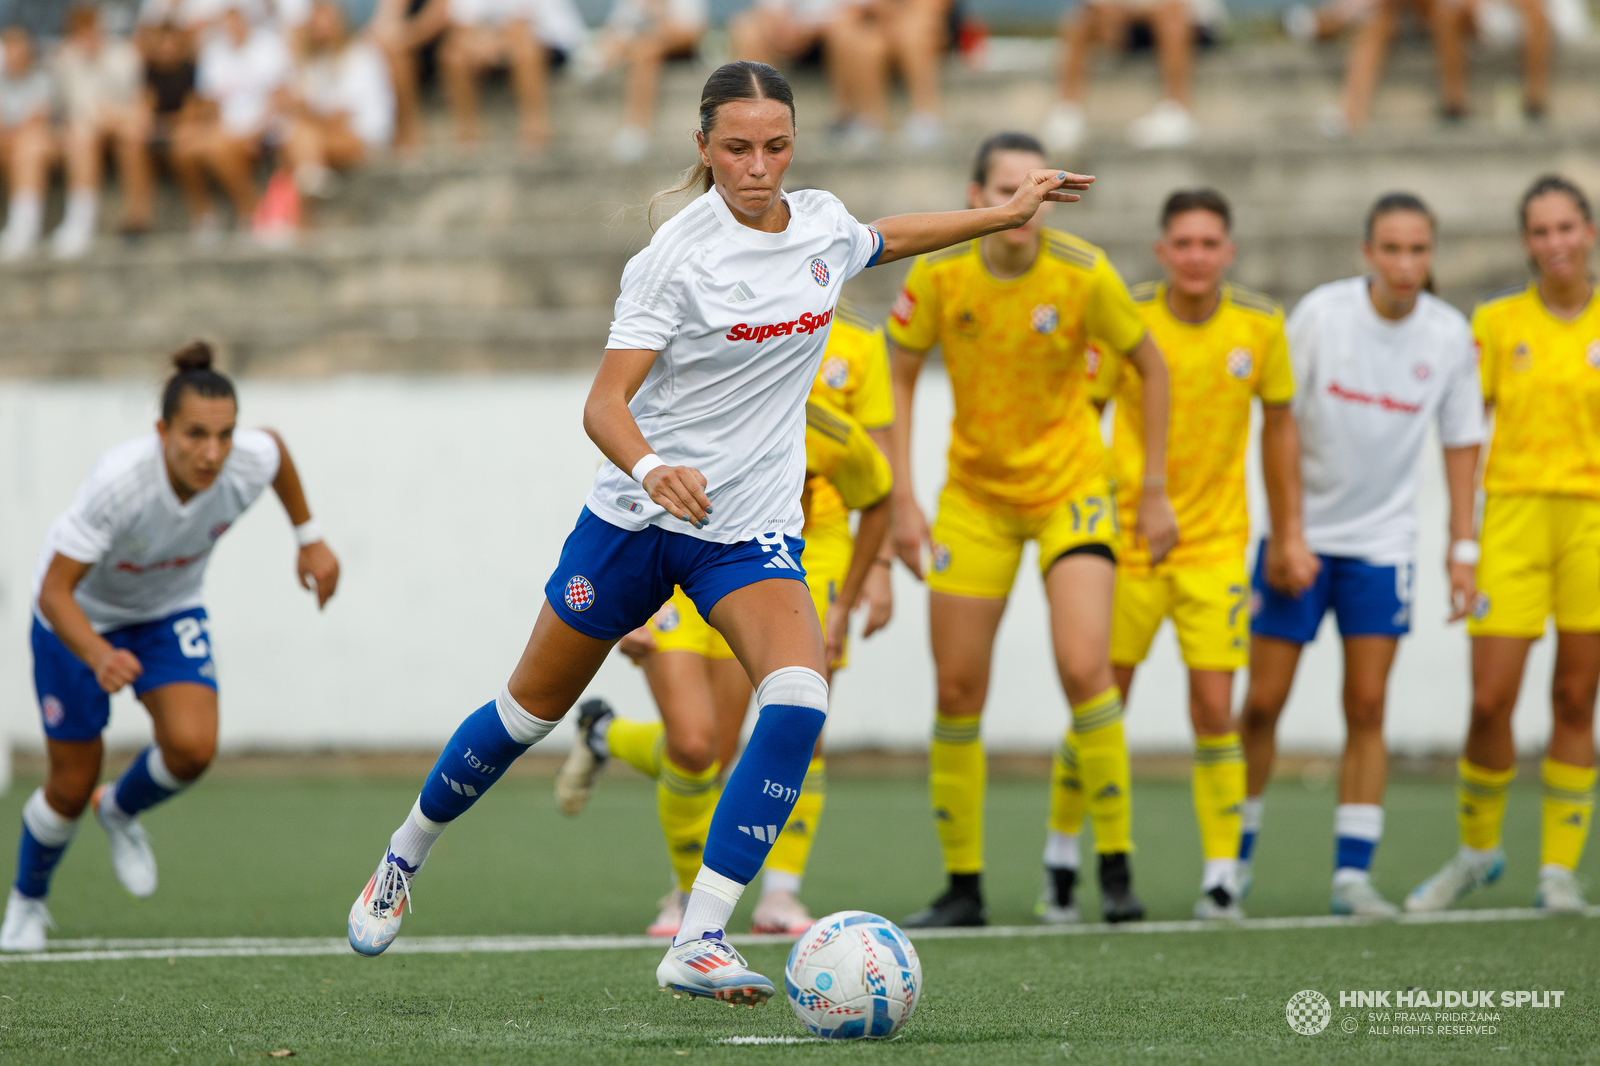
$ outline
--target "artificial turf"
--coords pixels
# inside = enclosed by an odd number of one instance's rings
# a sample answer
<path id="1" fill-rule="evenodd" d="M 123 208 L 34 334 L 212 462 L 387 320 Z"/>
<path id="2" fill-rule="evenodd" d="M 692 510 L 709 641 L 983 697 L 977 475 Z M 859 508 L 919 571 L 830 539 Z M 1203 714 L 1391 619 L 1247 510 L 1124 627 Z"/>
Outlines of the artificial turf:
<path id="1" fill-rule="evenodd" d="M 655 992 L 651 949 L 511 954 L 348 956 L 0 963 L 0 1062 L 211 1062 L 287 1049 L 304 1062 L 564 1062 L 900 1060 L 1002 1064 L 1017 1062 L 1600 1062 L 1600 922 L 1573 919 L 1497 923 L 924 941 L 925 996 L 910 1026 L 888 1045 L 725 1045 L 726 1038 L 804 1036 L 781 999 L 753 1012 L 672 1000 Z M 99 829 L 87 824 L 60 869 L 51 903 L 59 937 L 340 936 L 344 914 L 416 790 L 408 779 L 216 778 L 146 817 L 161 863 L 162 887 L 150 901 L 130 900 L 111 877 Z M 561 818 L 544 779 L 508 778 L 442 840 L 418 886 L 402 936 L 641 932 L 668 880 L 649 785 L 636 777 L 610 774 L 581 819 Z M 814 913 L 861 907 L 897 918 L 925 903 L 940 885 L 937 845 L 920 781 L 835 780 L 804 894 Z M 1272 788 L 1249 910 L 1253 916 L 1326 913 L 1332 793 L 1292 782 Z M 1373 1034 L 1365 1011 L 1338 1008 L 1338 990 L 1429 989 L 1564 990 L 1560 1009 L 1503 1008 L 1492 1035 Z M 1186 918 L 1195 895 L 1199 855 L 1186 783 L 1144 779 L 1136 784 L 1136 884 L 1155 918 Z M 1045 800 L 1043 783 L 999 780 L 990 788 L 987 890 L 992 922 L 1031 923 Z M 1403 781 L 1392 786 L 1375 881 L 1394 899 L 1435 868 L 1455 846 L 1451 794 L 1446 782 Z M 1506 878 L 1470 901 L 1479 906 L 1527 906 L 1537 860 L 1538 791 L 1519 787 L 1510 799 Z M 1334 1025 L 1310 1038 L 1288 1029 L 1284 1003 L 1299 989 L 1317 989 L 1334 999 Z M 746 950 L 753 966 L 775 975 L 784 949 L 766 944 Z M 22 781 L 0 803 L 0 823 L 13 826 L 30 784 Z M 743 929 L 752 900 L 747 897 L 733 927 Z M 1358 1033 L 1342 1032 L 1345 1017 L 1359 1018 Z"/>

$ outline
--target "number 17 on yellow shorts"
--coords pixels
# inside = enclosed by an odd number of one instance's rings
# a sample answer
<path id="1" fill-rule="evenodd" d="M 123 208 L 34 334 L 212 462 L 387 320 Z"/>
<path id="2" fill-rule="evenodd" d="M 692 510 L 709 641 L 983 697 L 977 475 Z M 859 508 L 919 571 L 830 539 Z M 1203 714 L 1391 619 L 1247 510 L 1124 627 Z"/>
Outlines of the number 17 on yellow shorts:
<path id="1" fill-rule="evenodd" d="M 947 483 L 940 496 L 937 514 L 932 526 L 932 563 L 926 580 L 931 591 L 977 598 L 1006 599 L 1011 591 L 1027 540 L 1038 541 L 1041 574 L 1065 554 L 1089 545 L 1099 545 L 1113 552 L 1120 530 L 1114 497 L 1104 479 L 1050 507 L 1023 509 L 1001 506 L 979 498 L 955 483 Z"/>

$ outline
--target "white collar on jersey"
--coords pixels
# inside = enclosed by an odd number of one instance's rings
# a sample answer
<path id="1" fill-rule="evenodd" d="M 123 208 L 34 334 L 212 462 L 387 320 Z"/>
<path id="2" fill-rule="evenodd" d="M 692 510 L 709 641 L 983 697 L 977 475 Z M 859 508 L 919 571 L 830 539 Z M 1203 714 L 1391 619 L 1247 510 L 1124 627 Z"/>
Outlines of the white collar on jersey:
<path id="1" fill-rule="evenodd" d="M 785 230 L 774 233 L 758 230 L 744 224 L 735 217 L 718 189 L 714 186 L 704 195 L 711 201 L 713 210 L 723 222 L 725 227 L 735 239 L 754 247 L 772 249 L 784 247 L 790 241 L 790 232 L 796 220 L 794 207 L 784 192 L 780 189 L 780 196 L 790 211 L 789 225 Z"/>

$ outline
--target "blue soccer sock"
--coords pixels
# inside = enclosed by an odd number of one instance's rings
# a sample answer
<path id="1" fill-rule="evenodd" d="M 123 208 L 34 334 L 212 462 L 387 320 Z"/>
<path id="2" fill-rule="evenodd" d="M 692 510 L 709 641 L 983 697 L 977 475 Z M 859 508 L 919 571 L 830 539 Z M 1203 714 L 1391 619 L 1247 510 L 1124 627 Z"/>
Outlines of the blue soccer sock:
<path id="1" fill-rule="evenodd" d="M 1335 882 L 1367 878 L 1374 853 L 1382 834 L 1384 814 L 1381 804 L 1341 804 L 1336 807 L 1335 820 Z"/>
<path id="2" fill-rule="evenodd" d="M 786 824 L 798 795 L 826 716 L 828 686 L 821 675 L 804 667 L 786 667 L 770 674 L 757 689 L 758 717 L 748 744 L 723 789 L 709 828 L 701 872 L 688 901 L 677 944 L 711 935 L 720 936 L 744 887 L 756 877 L 779 833 Z"/>
<path id="3" fill-rule="evenodd" d="M 449 823 L 461 815 L 498 779 L 511 764 L 559 723 L 534 717 L 517 704 L 507 688 L 502 693 L 470 714 L 450 738 L 423 786 L 416 807 L 429 824 Z M 419 866 L 425 852 L 414 863 Z"/>
<path id="4" fill-rule="evenodd" d="M 1252 859 L 1254 847 L 1261 828 L 1263 815 L 1263 800 L 1259 797 L 1248 797 L 1241 806 L 1241 834 L 1237 860 L 1249 863 Z"/>
<path id="5" fill-rule="evenodd" d="M 134 758 L 112 788 L 108 790 L 101 802 L 100 813 L 106 817 L 131 819 L 143 811 L 170 798 L 190 784 L 176 778 L 167 767 L 158 747 L 152 744 Z"/>
<path id="6" fill-rule="evenodd" d="M 22 814 L 22 832 L 18 850 L 17 872 L 14 887 L 19 894 L 33 898 L 43 898 L 48 895 L 50 879 L 76 829 L 77 820 L 67 818 L 54 811 L 46 801 L 42 787 L 35 791 L 25 803 Z"/>

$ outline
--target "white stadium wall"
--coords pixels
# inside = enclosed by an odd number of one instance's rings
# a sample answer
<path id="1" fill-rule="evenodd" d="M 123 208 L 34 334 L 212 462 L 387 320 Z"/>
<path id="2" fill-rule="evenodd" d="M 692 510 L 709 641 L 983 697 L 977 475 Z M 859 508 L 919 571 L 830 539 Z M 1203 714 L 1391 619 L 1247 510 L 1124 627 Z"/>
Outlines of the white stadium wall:
<path id="1" fill-rule="evenodd" d="M 543 585 L 583 501 L 599 456 L 579 427 L 588 374 L 533 374 L 466 377 L 354 377 L 313 380 L 248 380 L 242 384 L 243 425 L 276 427 L 292 448 L 317 514 L 344 567 L 339 593 L 322 615 L 293 579 L 293 544 L 281 508 L 270 492 L 223 540 L 209 571 L 207 592 L 222 688 L 224 749 L 436 748 L 466 712 L 496 694 L 515 661 L 541 602 Z M 0 733 L 24 750 L 41 747 L 27 650 L 32 573 L 42 536 L 102 450 L 148 430 L 156 414 L 153 383 L 11 381 L 0 385 Z M 1389 738 L 1398 751 L 1450 751 L 1460 744 L 1468 699 L 1466 637 L 1444 623 L 1442 479 L 1436 448 L 1427 455 L 1414 635 L 1403 643 L 1391 689 Z M 888 630 L 853 648 L 853 665 L 839 677 L 827 735 L 830 748 L 921 749 L 929 733 L 933 703 L 924 596 L 915 582 L 896 569 L 897 616 Z M 992 750 L 1048 751 L 1065 725 L 1066 710 L 1049 657 L 1042 589 L 1030 555 L 1001 631 L 984 732 Z M 1168 628 L 1136 681 L 1128 722 L 1129 741 L 1141 751 L 1177 751 L 1189 746 L 1183 675 Z M 1338 707 L 1340 655 L 1330 622 L 1306 657 L 1280 732 L 1286 749 L 1336 750 L 1343 736 Z M 930 371 L 919 391 L 915 438 L 919 496 L 930 509 L 941 482 L 952 397 L 942 372 Z M 1536 647 L 1516 720 L 1519 747 L 1533 749 L 1547 736 L 1550 640 Z M 591 687 L 632 718 L 654 715 L 640 672 L 614 655 Z M 130 695 L 114 700 L 110 743 L 131 746 L 148 738 L 147 721 Z M 1258 475 L 1253 472 L 1252 503 L 1263 511 Z M 550 744 L 566 747 L 572 734 L 563 727 Z"/>

